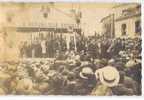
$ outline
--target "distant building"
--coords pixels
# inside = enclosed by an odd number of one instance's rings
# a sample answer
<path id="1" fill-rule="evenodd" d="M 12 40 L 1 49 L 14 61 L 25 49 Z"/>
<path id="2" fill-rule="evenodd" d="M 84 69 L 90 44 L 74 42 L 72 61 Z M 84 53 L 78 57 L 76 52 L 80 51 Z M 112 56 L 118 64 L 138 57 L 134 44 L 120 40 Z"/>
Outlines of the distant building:
<path id="1" fill-rule="evenodd" d="M 45 3 L 40 4 L 16 3 L 2 3 L 0 5 L 0 9 L 1 15 L 0 17 L 3 16 L 3 22 L 0 23 L 5 29 L 5 30 L 8 34 L 7 39 L 8 39 L 10 43 L 14 42 L 13 44 L 17 45 L 16 46 L 20 44 L 20 41 L 27 41 L 31 43 L 32 42 L 39 38 L 43 37 L 50 38 L 61 36 L 66 39 L 67 42 L 69 42 L 71 38 L 75 38 L 75 33 L 80 33 L 81 29 L 78 27 L 74 18 L 71 18 L 74 16 L 70 13 L 72 12 L 65 12 L 65 10 L 57 8 L 53 5 L 48 3 L 44 4 Z"/>
<path id="2" fill-rule="evenodd" d="M 128 37 L 133 38 L 139 36 L 137 37 L 141 36 L 141 5 L 137 4 L 120 4 L 120 5 L 113 7 L 113 11 L 115 18 L 115 36 L 118 37 Z"/>
<path id="3" fill-rule="evenodd" d="M 111 38 L 113 38 L 115 36 L 114 32 L 115 34 L 114 23 L 114 14 L 111 14 L 107 16 L 102 19 L 101 20 L 103 31 L 102 33 L 104 37 Z"/>
<path id="4" fill-rule="evenodd" d="M 102 32 L 104 36 L 111 38 L 114 37 L 128 37 L 126 38 L 131 37 L 129 38 L 140 37 L 141 35 L 141 5 L 137 4 L 121 4 L 117 5 L 113 7 L 111 13 L 113 13 L 103 18 L 102 19 L 101 21 L 103 25 L 103 32 Z"/>

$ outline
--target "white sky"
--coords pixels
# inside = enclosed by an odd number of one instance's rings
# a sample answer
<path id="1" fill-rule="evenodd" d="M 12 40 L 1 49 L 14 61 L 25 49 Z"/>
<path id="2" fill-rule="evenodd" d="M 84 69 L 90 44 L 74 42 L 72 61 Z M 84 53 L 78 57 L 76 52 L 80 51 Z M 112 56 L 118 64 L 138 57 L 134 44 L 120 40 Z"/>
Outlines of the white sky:
<path id="1" fill-rule="evenodd" d="M 103 17 L 107 16 L 110 12 L 111 11 L 107 8 L 97 8 L 93 9 L 89 9 L 91 10 L 87 9 L 84 9 L 83 18 L 82 19 L 82 23 L 86 23 L 85 27 L 84 25 L 85 28 L 83 29 L 86 29 L 86 32 L 89 32 L 85 34 L 93 34 L 95 30 L 97 33 L 98 31 L 98 33 L 102 31 L 102 25 L 101 27 L 102 22 L 101 24 L 100 21 Z"/>
<path id="2" fill-rule="evenodd" d="M 111 11 L 111 8 L 115 5 L 119 3 L 114 4 L 116 3 L 108 3 L 110 4 L 102 3 L 82 3 L 80 4 L 73 4 L 74 9 L 75 8 L 79 8 L 80 6 L 80 11 L 82 12 L 81 27 L 82 27 L 84 32 L 86 32 L 86 35 L 93 35 L 95 31 L 99 33 L 102 31 L 102 27 L 100 22 L 102 18 L 109 15 Z M 69 4 L 69 7 L 64 8 L 61 4 L 56 4 L 56 7 L 60 9 L 61 9 L 67 13 L 70 11 L 68 10 L 72 8 L 72 4 Z M 57 6 L 58 5 L 60 6 Z"/>

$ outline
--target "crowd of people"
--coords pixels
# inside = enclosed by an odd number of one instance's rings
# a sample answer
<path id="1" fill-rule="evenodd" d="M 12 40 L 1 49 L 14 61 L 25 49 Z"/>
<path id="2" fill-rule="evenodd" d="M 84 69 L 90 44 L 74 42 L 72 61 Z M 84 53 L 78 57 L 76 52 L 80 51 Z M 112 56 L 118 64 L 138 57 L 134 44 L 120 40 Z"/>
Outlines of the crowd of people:
<path id="1" fill-rule="evenodd" d="M 39 42 L 41 43 L 36 42 L 35 44 L 29 45 L 25 42 L 20 50 L 22 58 L 25 54 L 26 57 L 20 61 L 16 63 L 7 62 L 0 65 L 0 94 L 4 94 L 35 95 L 87 95 L 100 96 L 123 95 L 141 95 L 141 38 L 135 38 L 134 39 L 128 38 L 120 38 L 112 39 L 104 37 L 80 37 L 76 42 L 77 51 L 74 47 L 74 42 L 70 42 L 70 48 L 67 50 L 65 41 L 61 39 L 53 40 L 46 40 Z M 31 59 L 33 53 L 33 49 L 35 53 L 35 58 Z"/>
<path id="2" fill-rule="evenodd" d="M 65 38 L 60 37 L 52 38 L 47 38 L 37 39 L 30 43 L 26 41 L 20 44 L 20 53 L 21 57 L 32 58 L 30 57 L 39 58 L 52 58 L 57 56 L 57 54 L 63 54 L 63 55 L 68 52 L 74 51 L 75 53 L 79 53 L 79 54 L 83 52 L 86 54 L 86 53 L 92 57 L 95 58 L 111 58 L 111 56 L 117 56 L 119 52 L 120 51 L 124 51 L 128 52 L 128 53 L 132 51 L 137 51 L 140 55 L 141 49 L 141 39 L 137 37 L 133 39 L 129 38 L 119 38 L 113 39 L 105 37 L 94 37 L 96 36 L 88 37 L 80 36 L 76 37 L 76 41 L 73 40 L 75 39 L 71 39 L 69 43 L 69 47 L 67 46 L 67 42 Z"/>

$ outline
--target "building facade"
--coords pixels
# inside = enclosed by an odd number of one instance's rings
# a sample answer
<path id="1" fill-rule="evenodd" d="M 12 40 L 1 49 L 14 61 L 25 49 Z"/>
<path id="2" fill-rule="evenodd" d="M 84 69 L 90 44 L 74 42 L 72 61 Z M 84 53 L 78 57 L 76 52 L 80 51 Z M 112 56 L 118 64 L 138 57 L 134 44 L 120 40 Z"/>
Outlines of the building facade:
<path id="1" fill-rule="evenodd" d="M 0 13 L 1 11 L 0 20 L 0 30 L 1 28 L 3 32 L 2 34 L 6 33 L 7 35 L 6 34 L 7 45 L 17 46 L 12 48 L 18 48 L 19 45 L 21 45 L 21 41 L 26 41 L 30 43 L 34 42 L 36 39 L 47 38 L 52 38 L 61 37 L 66 39 L 67 43 L 67 49 L 69 49 L 69 43 L 71 38 L 74 38 L 75 40 L 75 34 L 80 33 L 81 31 L 80 27 L 78 27 L 78 26 L 73 13 L 66 9 L 68 8 L 63 8 L 58 6 L 54 4 L 48 3 L 39 3 L 41 4 L 33 3 L 1 3 L 0 6 Z"/>
<path id="2" fill-rule="evenodd" d="M 138 4 L 120 4 L 120 5 L 113 7 L 113 10 L 115 18 L 115 36 L 118 37 L 131 37 L 129 38 L 140 37 L 141 35 L 141 6 Z"/>
<path id="3" fill-rule="evenodd" d="M 102 19 L 101 20 L 103 31 L 102 33 L 104 37 L 110 38 L 114 38 L 115 34 L 115 31 L 114 24 L 115 26 L 114 21 L 114 14 L 111 14 L 107 16 Z"/>

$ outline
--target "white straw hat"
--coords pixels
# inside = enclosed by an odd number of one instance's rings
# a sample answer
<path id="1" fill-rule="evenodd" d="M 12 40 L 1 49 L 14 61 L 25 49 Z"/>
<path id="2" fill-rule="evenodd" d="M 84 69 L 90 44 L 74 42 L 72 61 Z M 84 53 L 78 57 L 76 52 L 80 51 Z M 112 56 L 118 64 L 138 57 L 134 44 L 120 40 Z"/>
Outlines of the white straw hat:
<path id="1" fill-rule="evenodd" d="M 136 65 L 136 61 L 131 59 L 125 64 L 126 69 L 127 68 L 130 68 L 135 66 Z"/>
<path id="2" fill-rule="evenodd" d="M 80 73 L 80 77 L 84 79 L 88 79 L 89 78 L 85 76 L 82 74 L 87 74 L 88 75 L 93 74 L 93 70 L 89 67 L 84 67 Z"/>
<path id="3" fill-rule="evenodd" d="M 118 85 L 120 78 L 120 77 L 119 73 L 117 69 L 111 66 L 107 66 L 103 68 L 96 71 L 95 73 L 96 77 L 98 77 L 102 84 L 107 85 L 105 86 L 112 87 Z"/>

